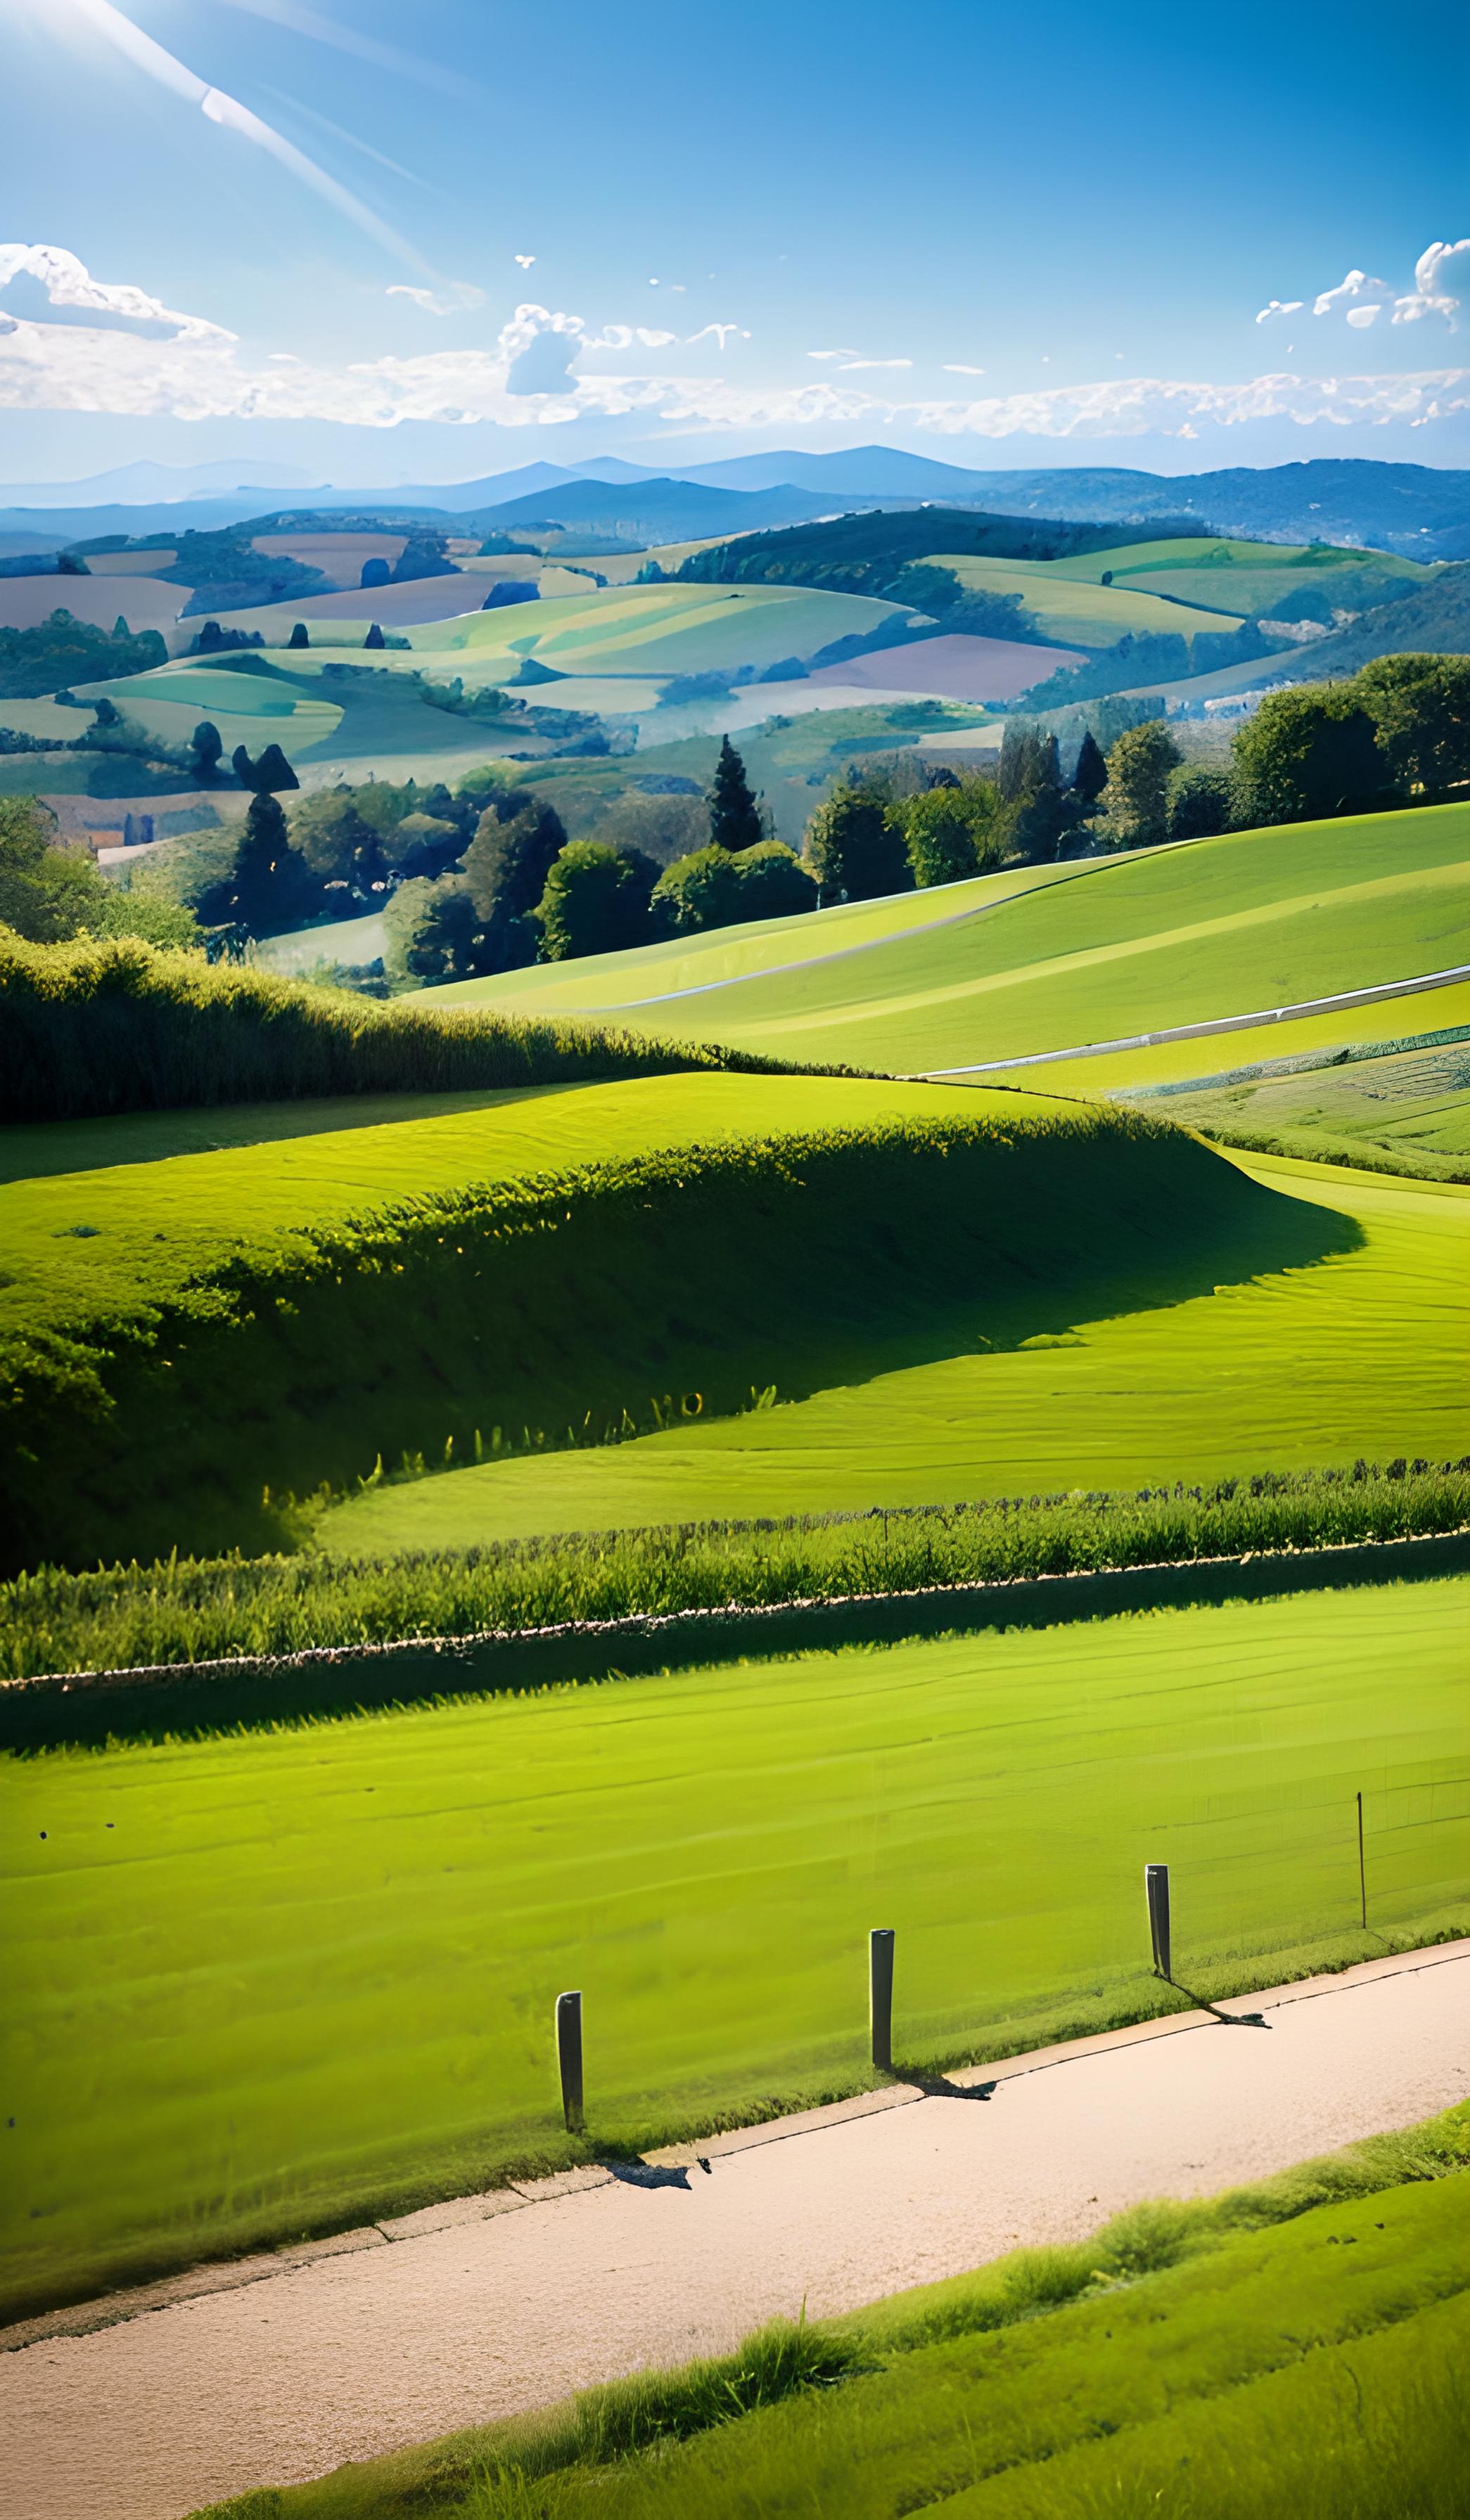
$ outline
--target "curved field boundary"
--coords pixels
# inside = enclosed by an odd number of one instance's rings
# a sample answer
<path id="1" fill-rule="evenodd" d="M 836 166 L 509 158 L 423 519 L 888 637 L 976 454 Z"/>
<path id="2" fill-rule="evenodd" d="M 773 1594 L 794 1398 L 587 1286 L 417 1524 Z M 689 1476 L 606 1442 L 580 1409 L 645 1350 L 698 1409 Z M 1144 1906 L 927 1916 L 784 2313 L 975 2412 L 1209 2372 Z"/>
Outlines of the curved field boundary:
<path id="1" fill-rule="evenodd" d="M 999 1072 L 1147 1048 L 1173 1041 L 1217 1035 L 1426 992 L 1470 978 L 1470 962 L 1434 972 L 1265 1010 L 1060 1050 L 992 1061 L 915 1072 L 915 1082 Z"/>
<path id="2" fill-rule="evenodd" d="M 539 1629 L 303 1649 L 293 1654 L 36 1677 L 0 1686 L 0 1748 L 14 1751 L 313 1718 L 482 1693 L 509 1693 L 727 1661 L 1009 1628 L 1045 1627 L 1166 1608 L 1181 1609 L 1470 1572 L 1470 1527 L 1452 1533 L 1012 1580 L 574 1622 Z"/>

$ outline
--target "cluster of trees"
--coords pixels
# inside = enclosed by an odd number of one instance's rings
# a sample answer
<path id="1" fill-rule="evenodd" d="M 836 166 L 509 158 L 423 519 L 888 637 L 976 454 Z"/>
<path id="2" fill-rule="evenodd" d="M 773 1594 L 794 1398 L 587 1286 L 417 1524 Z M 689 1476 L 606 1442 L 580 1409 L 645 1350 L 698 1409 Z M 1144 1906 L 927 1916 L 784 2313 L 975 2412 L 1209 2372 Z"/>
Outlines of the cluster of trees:
<path id="1" fill-rule="evenodd" d="M 477 826 L 479 799 L 453 795 L 440 784 L 421 791 L 414 783 L 375 782 L 303 795 L 288 812 L 270 776 L 271 745 L 253 765 L 246 757 L 244 783 L 255 788 L 243 828 L 221 863 L 217 852 L 191 851 L 193 879 L 184 878 L 191 904 L 205 925 L 262 936 L 287 932 L 320 921 L 344 921 L 381 908 L 397 887 L 437 878 L 460 858 Z"/>
<path id="2" fill-rule="evenodd" d="M 159 945 L 189 945 L 201 942 L 198 923 L 187 909 L 149 893 L 136 893 L 109 882 L 85 853 L 57 845 L 57 817 L 35 797 L 4 796 L 0 798 L 0 922 L 35 943 L 64 942 L 81 934 L 106 935 L 133 934 Z"/>
<path id="3" fill-rule="evenodd" d="M 167 651 L 161 635 L 153 631 L 131 634 L 125 619 L 119 615 L 111 633 L 77 619 L 66 608 L 57 608 L 42 622 L 24 630 L 0 627 L 0 698 L 35 698 L 57 693 L 60 687 L 137 675 L 166 662 Z"/>
<path id="4" fill-rule="evenodd" d="M 1108 753 L 1100 834 L 1109 845 L 1132 846 L 1295 821 L 1315 820 L 1449 797 L 1470 786 L 1470 657 L 1405 654 L 1376 659 L 1347 683 L 1297 686 L 1267 696 L 1234 736 L 1228 767 L 1189 765 L 1162 721 L 1152 721 L 1122 735 Z"/>
<path id="5" fill-rule="evenodd" d="M 631 947 L 657 939 L 812 908 L 817 898 L 816 880 L 790 850 L 771 838 L 740 755 L 725 740 L 708 798 L 683 794 L 623 797 L 603 820 L 603 836 L 571 841 L 554 808 L 526 790 L 509 788 L 491 796 L 458 867 L 436 881 L 409 881 L 395 894 L 388 917 L 393 963 L 408 978 L 457 978 Z M 638 842 L 658 833 L 695 842 L 666 865 Z"/>

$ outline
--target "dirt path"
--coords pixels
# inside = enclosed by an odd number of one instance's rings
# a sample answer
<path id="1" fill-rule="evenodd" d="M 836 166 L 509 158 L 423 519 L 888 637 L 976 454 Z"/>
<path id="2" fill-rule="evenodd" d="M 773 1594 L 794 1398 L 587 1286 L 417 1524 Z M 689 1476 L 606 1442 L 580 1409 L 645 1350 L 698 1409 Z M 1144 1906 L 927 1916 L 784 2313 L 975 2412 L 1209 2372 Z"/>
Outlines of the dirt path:
<path id="1" fill-rule="evenodd" d="M 1470 2091 L 1470 1942 L 1236 2002 L 1227 2009 L 1262 2023 L 1229 2027 L 1199 2013 L 994 2068 L 991 2098 L 980 2100 L 981 2072 L 957 2078 L 954 2096 L 927 2096 L 903 2086 L 871 2101 L 710 2142 L 708 2177 L 687 2151 L 661 2156 L 646 2186 L 588 2171 L 527 2193 L 463 2201 L 359 2236 L 357 2247 L 79 2335 L 51 2335 L 0 2358 L 0 2425 L 7 2443 L 6 2520 L 168 2520 L 254 2485 L 285 2482 L 539 2402 L 640 2365 L 724 2348 L 773 2313 L 825 2315 L 976 2265 L 1017 2243 L 1076 2239 L 1127 2204 L 1158 2192 L 1203 2193 L 1437 2111 Z"/>

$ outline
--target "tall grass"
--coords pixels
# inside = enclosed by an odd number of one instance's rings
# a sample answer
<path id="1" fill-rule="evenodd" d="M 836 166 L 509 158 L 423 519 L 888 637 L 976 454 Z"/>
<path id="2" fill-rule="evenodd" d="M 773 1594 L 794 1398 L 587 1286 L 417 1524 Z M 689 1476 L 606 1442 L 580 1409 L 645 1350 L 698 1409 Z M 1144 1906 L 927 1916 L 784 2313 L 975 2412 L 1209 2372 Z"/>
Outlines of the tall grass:
<path id="1" fill-rule="evenodd" d="M 693 1042 L 674 1044 L 611 1027 L 375 1001 L 280 977 L 254 968 L 207 965 L 197 954 L 156 949 L 132 937 L 37 946 L 0 925 L 0 1119 L 36 1121 L 198 1104 L 399 1092 L 429 1093 L 583 1082 L 714 1067 L 752 1073 L 787 1072 L 789 1063 Z"/>
<path id="2" fill-rule="evenodd" d="M 269 1661 L 318 1649 L 343 1651 L 402 1640 L 518 1634 L 625 1619 L 884 1595 L 1374 1543 L 1459 1530 L 1470 1524 L 1470 1458 L 1434 1466 L 1422 1461 L 1225 1480 L 1213 1486 L 1008 1499 L 933 1508 L 555 1536 L 466 1551 L 342 1562 L 315 1554 L 179 1558 L 72 1573 L 49 1566 L 0 1586 L 0 1673 L 4 1678 L 184 1666 L 241 1658 Z"/>

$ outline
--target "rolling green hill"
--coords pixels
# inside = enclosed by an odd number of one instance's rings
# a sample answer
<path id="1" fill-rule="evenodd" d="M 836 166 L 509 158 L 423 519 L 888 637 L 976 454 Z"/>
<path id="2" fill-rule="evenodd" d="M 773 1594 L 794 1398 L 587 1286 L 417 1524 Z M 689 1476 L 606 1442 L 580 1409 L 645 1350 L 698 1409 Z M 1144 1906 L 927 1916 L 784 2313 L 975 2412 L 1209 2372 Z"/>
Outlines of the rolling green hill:
<path id="1" fill-rule="evenodd" d="M 862 1382 L 885 1369 L 1063 1329 L 1074 1315 L 1175 1299 L 1216 1280 L 1338 1248 L 1354 1229 L 1263 1192 L 1183 1135 L 1117 1114 L 1030 1098 L 813 1080 L 667 1076 L 375 1128 L 13 1183 L 0 1197 L 0 1328 L 10 1376 L 4 1406 L 25 1440 L 7 1476 L 12 1562 L 277 1543 L 284 1523 L 266 1497 L 350 1483 L 409 1453 L 436 1459 L 592 1445 L 650 1424 L 736 1413 L 764 1391 Z M 1107 1243 L 1080 1242 L 1069 1223 L 1077 1197 L 1117 1223 Z M 1142 1224 L 1162 1198 L 1171 1217 L 1167 1244 Z"/>
<path id="2" fill-rule="evenodd" d="M 1027 877 L 1008 900 L 1003 877 L 966 918 L 950 921 L 945 890 L 919 896 L 935 905 L 936 919 L 841 960 L 828 955 L 829 913 L 788 922 L 787 968 L 675 997 L 639 985 L 637 971 L 659 969 L 646 960 L 620 971 L 620 998 L 606 993 L 593 960 L 553 983 L 559 1008 L 584 1002 L 670 1033 L 740 1043 L 781 1057 L 914 1072 L 951 1070 L 1233 1015 L 1447 968 L 1464 958 L 1470 806 L 1454 805 L 1242 833 L 1062 869 L 1065 879 L 1034 886 Z M 494 1003 L 503 984 L 482 980 L 434 994 L 447 1003 Z"/>
<path id="3" fill-rule="evenodd" d="M 1154 542 L 1134 543 L 1038 564 L 1046 575 L 1100 583 L 1105 574 L 1116 587 L 1171 596 L 1246 617 L 1278 610 L 1287 598 L 1357 610 L 1435 582 L 1440 566 L 1426 565 L 1389 554 L 1322 544 L 1305 547 L 1200 536 L 1173 536 Z"/>
<path id="4" fill-rule="evenodd" d="M 1282 1200 L 1280 1252 L 1244 1270 L 1220 1248 L 1209 1286 L 1138 1281 L 1125 1298 L 1089 1303 L 1086 1286 L 1013 1328 L 982 1303 L 976 1332 L 945 1338 L 936 1323 L 909 1350 L 819 1384 L 775 1380 L 775 1406 L 631 1439 L 612 1449 L 526 1455 L 354 1496 L 327 1513 L 316 1534 L 320 1546 L 342 1556 L 479 1544 L 552 1529 L 597 1530 L 696 1518 L 863 1509 L 1012 1493 L 1220 1478 L 1246 1470 L 1470 1451 L 1470 1409 L 1462 1376 L 1445 1370 L 1470 1350 L 1470 1191 L 1243 1154 L 1233 1160 Z M 1087 1206 L 1079 1194 L 1067 1230 L 1075 1236 Z"/>
<path id="5" fill-rule="evenodd" d="M 1199 635 L 1227 633 L 1238 626 L 1239 616 L 1221 609 L 1205 608 L 1203 587 L 1196 602 L 1189 601 L 1194 589 L 1185 585 L 1175 599 L 1166 587 L 1164 572 L 1156 571 L 1150 586 L 1110 584 L 1073 573 L 1068 562 L 1049 565 L 989 560 L 937 551 L 925 557 L 933 565 L 950 571 L 967 593 L 1018 598 L 1035 637 L 1061 647 L 1098 650 L 1111 647 L 1126 635 L 1171 634 L 1190 640 Z M 1037 680 L 1055 661 L 1045 656 L 1037 658 Z"/>

